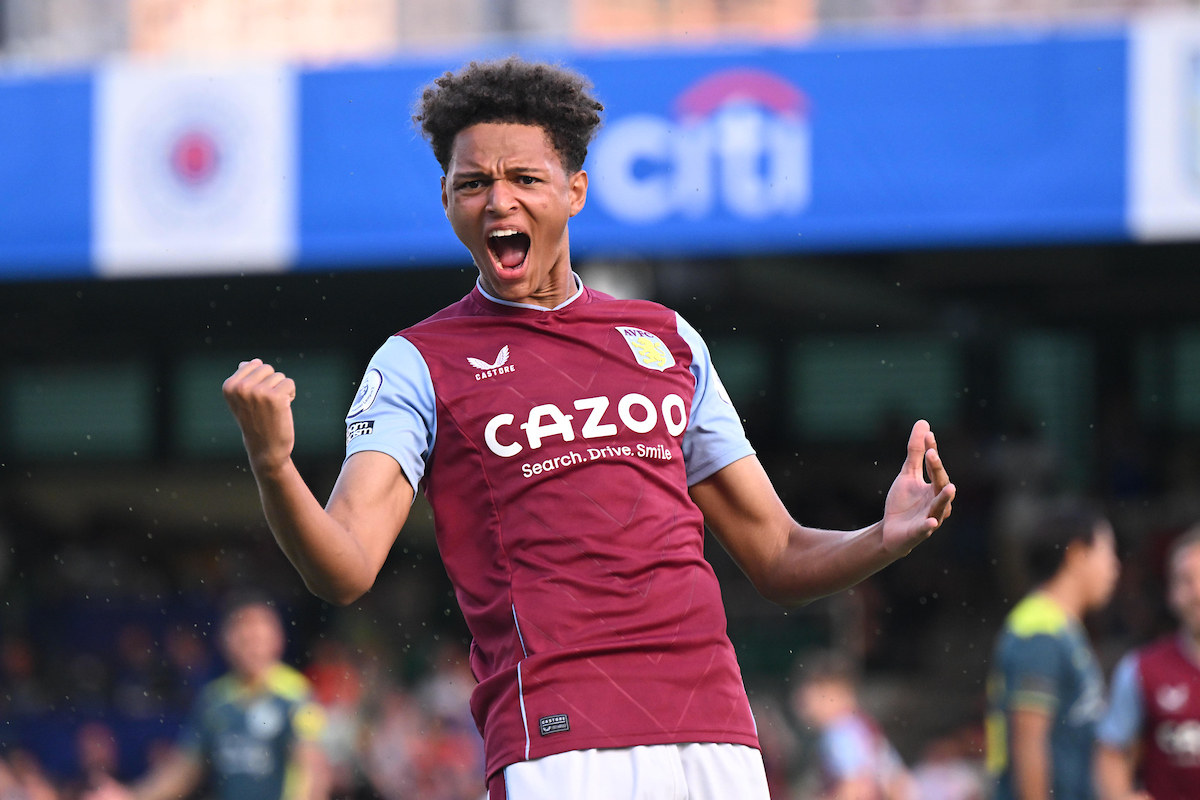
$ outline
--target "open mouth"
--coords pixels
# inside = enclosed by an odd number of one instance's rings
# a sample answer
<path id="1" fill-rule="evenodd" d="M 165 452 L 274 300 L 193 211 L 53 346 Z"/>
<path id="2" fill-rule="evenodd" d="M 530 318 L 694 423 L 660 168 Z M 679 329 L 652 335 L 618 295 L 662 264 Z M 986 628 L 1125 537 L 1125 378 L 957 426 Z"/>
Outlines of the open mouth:
<path id="1" fill-rule="evenodd" d="M 503 269 L 515 269 L 524 263 L 530 247 L 530 239 L 528 235 L 512 229 L 496 230 L 488 235 L 488 247 L 496 263 Z"/>

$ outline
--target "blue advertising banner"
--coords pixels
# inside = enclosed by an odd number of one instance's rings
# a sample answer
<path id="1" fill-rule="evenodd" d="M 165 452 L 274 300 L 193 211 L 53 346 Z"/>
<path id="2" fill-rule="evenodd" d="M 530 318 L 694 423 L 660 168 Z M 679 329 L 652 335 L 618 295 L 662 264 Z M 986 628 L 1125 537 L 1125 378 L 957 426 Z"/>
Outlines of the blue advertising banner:
<path id="1" fill-rule="evenodd" d="M 527 54 L 565 63 L 589 75 L 608 111 L 587 163 L 591 179 L 588 205 L 572 223 L 572 245 L 581 256 L 611 259 L 1113 240 L 1130 238 L 1126 221 L 1128 33 L 1116 29 L 1083 35 L 1049 30 L 940 38 L 823 40 L 793 47 Z M 256 74 L 256 82 L 178 77 L 203 90 L 204 102 L 177 105 L 179 125 L 164 124 L 161 104 L 138 98 L 171 95 L 171 75 L 149 82 L 129 67 L 102 67 L 100 76 L 0 81 L 0 278 L 114 273 L 112 264 L 130 263 L 141 274 L 157 271 L 153 247 L 165 247 L 162 274 L 226 271 L 463 265 L 468 258 L 445 222 L 439 199 L 440 169 L 410 119 L 419 92 L 431 79 L 462 62 L 449 59 Z M 134 215 L 105 205 L 138 197 L 143 176 L 154 176 L 156 196 L 171 200 Z M 247 206 L 263 216 L 261 223 L 225 203 L 247 205 L 251 196 L 239 184 L 264 193 Z M 223 242 L 190 260 L 187 241 Z M 172 214 L 187 222 L 187 237 L 170 234 Z M 113 146 L 118 133 L 148 144 Z M 142 231 L 138 219 L 150 220 L 164 230 Z"/>
<path id="2" fill-rule="evenodd" d="M 46 78 L 20 78 L 0 79 L 0 279 L 59 277 L 88 274 L 90 269 L 91 102 L 92 78 L 84 74 Z"/>
<path id="3" fill-rule="evenodd" d="M 615 240 L 640 253 L 684 254 L 876 248 L 1123 238 L 1125 175 L 1125 40 L 1121 37 L 1085 39 L 1047 35 L 1039 37 L 915 44 L 817 44 L 806 49 L 705 56 L 636 59 L 590 66 L 600 91 L 617 102 L 591 157 L 592 203 L 573 230 L 573 241 L 589 250 L 604 250 Z"/>

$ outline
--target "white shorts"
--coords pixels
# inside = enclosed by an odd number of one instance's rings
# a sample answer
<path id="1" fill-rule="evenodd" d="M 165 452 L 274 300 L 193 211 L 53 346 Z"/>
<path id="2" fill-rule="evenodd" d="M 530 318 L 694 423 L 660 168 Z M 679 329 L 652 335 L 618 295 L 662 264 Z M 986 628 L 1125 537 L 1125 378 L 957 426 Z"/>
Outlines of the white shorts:
<path id="1" fill-rule="evenodd" d="M 692 800 L 770 800 L 762 757 L 757 749 L 742 745 L 710 743 L 690 743 L 572 751 L 510 765 L 489 782 L 488 800 Z"/>

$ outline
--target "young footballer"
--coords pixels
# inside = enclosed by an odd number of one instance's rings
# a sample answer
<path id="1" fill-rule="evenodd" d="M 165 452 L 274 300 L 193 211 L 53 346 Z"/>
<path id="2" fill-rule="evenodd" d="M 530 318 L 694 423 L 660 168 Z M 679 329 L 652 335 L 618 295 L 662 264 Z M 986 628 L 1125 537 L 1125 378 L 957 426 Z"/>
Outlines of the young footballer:
<path id="1" fill-rule="evenodd" d="M 819 531 L 792 520 L 760 465 L 697 332 L 674 312 L 653 302 L 615 299 L 584 286 L 570 264 L 569 221 L 585 207 L 589 178 L 582 165 L 603 109 L 582 77 L 561 68 L 514 59 L 468 65 L 431 83 L 415 115 L 443 170 L 441 200 L 447 219 L 479 269 L 476 284 L 462 300 L 389 338 L 371 360 L 347 418 L 347 457 L 325 507 L 315 498 L 292 462 L 294 382 L 258 359 L 243 362 L 224 384 L 225 397 L 239 423 L 270 528 L 311 591 L 334 603 L 350 603 L 369 590 L 406 520 L 415 491 L 423 489 L 433 508 L 439 549 L 472 636 L 471 665 L 478 682 L 470 704 L 485 742 L 490 798 L 766 798 L 767 788 L 753 718 L 730 642 L 717 580 L 702 553 L 706 522 L 762 594 L 782 603 L 800 603 L 852 585 L 911 551 L 946 520 L 954 493 L 927 422 L 916 422 L 880 521 L 856 531 Z"/>

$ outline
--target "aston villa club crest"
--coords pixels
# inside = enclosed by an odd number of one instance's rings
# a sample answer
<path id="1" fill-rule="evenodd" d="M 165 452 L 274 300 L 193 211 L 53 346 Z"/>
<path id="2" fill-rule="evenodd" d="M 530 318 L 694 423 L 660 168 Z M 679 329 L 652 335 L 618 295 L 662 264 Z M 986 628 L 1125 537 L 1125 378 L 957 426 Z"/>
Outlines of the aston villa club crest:
<path id="1" fill-rule="evenodd" d="M 638 363 L 647 368 L 662 372 L 676 364 L 674 357 L 668 348 L 655 334 L 638 328 L 625 326 L 617 326 L 616 330 L 623 336 Z"/>

